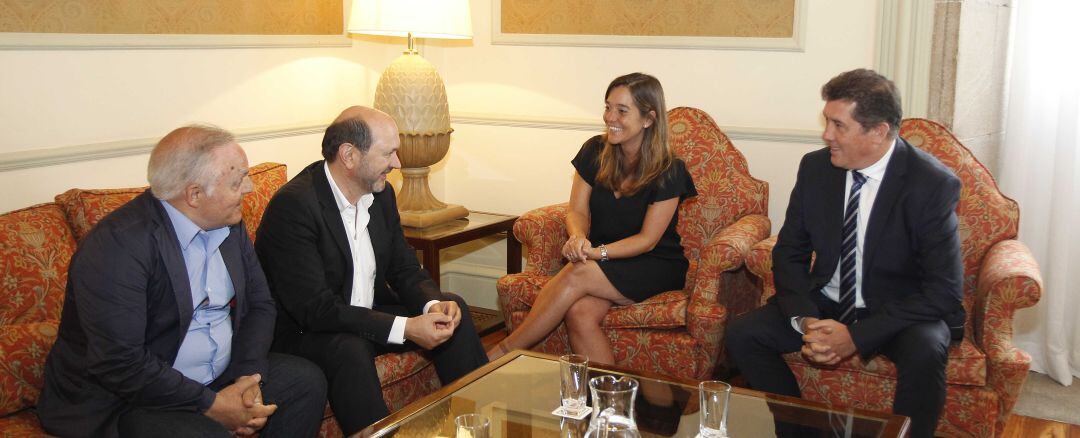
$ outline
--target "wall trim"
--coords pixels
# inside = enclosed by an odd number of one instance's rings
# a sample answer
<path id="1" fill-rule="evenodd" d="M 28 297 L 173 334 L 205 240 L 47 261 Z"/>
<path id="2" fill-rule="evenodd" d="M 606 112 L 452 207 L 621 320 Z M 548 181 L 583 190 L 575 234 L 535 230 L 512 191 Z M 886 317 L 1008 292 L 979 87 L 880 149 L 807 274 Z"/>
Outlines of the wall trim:
<path id="1" fill-rule="evenodd" d="M 148 154 L 160 138 L 154 137 L 122 140 L 107 142 L 0 153 L 0 171 L 5 171 L 41 167 L 76 162 L 88 161 L 142 154 Z M 274 127 L 255 128 L 234 131 L 238 142 L 241 143 L 322 133 L 328 125 L 308 123 L 293 125 L 281 125 Z"/>
<path id="2" fill-rule="evenodd" d="M 107 142 L 65 146 L 0 153 L 0 171 L 7 171 L 143 154 L 148 154 L 160 138 L 153 137 L 120 140 Z M 591 119 L 524 116 L 508 116 L 474 113 L 453 113 L 451 117 L 452 122 L 461 124 L 536 129 L 548 129 L 574 131 L 601 132 L 604 124 Z M 729 126 L 720 127 L 732 140 L 757 141 L 802 144 L 820 144 L 820 131 L 814 130 Z M 242 143 L 323 133 L 327 125 L 322 123 L 297 124 L 235 130 L 238 142 Z"/>
<path id="3" fill-rule="evenodd" d="M 516 128 L 549 129 L 573 131 L 602 132 L 604 125 L 592 119 L 531 116 L 509 116 L 480 113 L 464 113 L 456 112 L 451 114 L 451 122 L 456 123 L 474 125 L 512 127 Z M 733 140 L 761 141 L 803 144 L 820 144 L 820 131 L 814 130 L 734 126 L 721 126 L 720 128 Z"/>
<path id="4" fill-rule="evenodd" d="M 257 48 L 329 48 L 352 47 L 352 40 L 344 35 L 182 35 L 132 34 L 128 35 L 110 34 L 17 33 L 0 33 L 0 50 L 123 50 L 156 49 L 234 49 Z"/>

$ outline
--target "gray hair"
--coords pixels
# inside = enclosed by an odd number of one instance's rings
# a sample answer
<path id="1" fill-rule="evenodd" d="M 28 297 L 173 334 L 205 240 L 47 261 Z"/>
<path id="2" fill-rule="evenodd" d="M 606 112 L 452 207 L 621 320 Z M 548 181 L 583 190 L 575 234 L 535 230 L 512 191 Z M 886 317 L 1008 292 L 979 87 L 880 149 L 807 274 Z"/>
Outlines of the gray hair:
<path id="1" fill-rule="evenodd" d="M 235 142 L 235 137 L 227 131 L 211 125 L 189 125 L 172 131 L 159 141 L 151 153 L 149 160 L 147 174 L 152 193 L 158 200 L 170 200 L 180 196 L 188 185 L 195 184 L 201 187 L 208 195 L 212 195 L 214 183 L 221 175 L 221 169 L 215 169 L 213 152 L 216 148 Z"/>

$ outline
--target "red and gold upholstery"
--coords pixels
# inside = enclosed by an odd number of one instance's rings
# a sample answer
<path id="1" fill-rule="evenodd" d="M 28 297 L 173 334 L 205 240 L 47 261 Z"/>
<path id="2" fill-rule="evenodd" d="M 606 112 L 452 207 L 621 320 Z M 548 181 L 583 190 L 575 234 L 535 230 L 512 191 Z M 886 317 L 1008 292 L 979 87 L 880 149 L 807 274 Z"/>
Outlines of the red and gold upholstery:
<path id="1" fill-rule="evenodd" d="M 946 372 L 947 389 L 946 404 L 936 434 L 950 436 L 1000 436 L 1007 418 L 1019 394 L 1030 365 L 1030 356 L 1012 344 L 1012 321 L 1015 310 L 1035 305 L 1041 296 L 1042 282 L 1036 262 L 1028 249 L 1017 239 L 1019 212 L 1017 203 L 1002 194 L 988 170 L 943 126 L 925 119 L 905 119 L 899 134 L 913 145 L 930 153 L 955 172 L 963 184 L 957 211 L 964 267 L 964 304 L 968 318 L 963 341 L 951 346 Z M 785 357 L 799 381 L 804 397 L 833 404 L 886 411 L 891 410 L 896 380 L 895 365 L 880 355 L 864 363 L 857 356 L 834 368 L 815 367 L 794 353 Z M 761 301 L 775 293 L 772 275 L 771 251 L 776 241 L 775 235 L 755 245 L 745 262 L 752 272 L 762 278 L 765 290 Z"/>
<path id="2" fill-rule="evenodd" d="M 120 189 L 73 189 L 56 196 L 56 202 L 29 207 L 0 215 L 0 322 L 0 436 L 36 437 L 44 435 L 33 409 L 42 388 L 44 362 L 55 339 L 66 286 L 68 265 L 78 240 L 84 236 L 106 215 L 145 191 L 144 187 Z M 432 363 L 420 353 L 384 354 L 375 361 L 388 407 L 393 411 L 431 392 L 440 385 Z M 243 200 L 243 217 L 247 232 L 253 239 L 268 201 L 287 180 L 286 166 L 278 163 L 263 163 L 249 168 L 254 188 Z M 328 408 L 320 436 L 338 437 L 342 435 Z"/>
<path id="3" fill-rule="evenodd" d="M 698 109 L 681 107 L 668 112 L 671 148 L 684 161 L 697 187 L 698 195 L 683 202 L 679 208 L 678 229 L 689 265 L 685 289 L 665 292 L 631 306 L 613 307 L 601 324 L 613 344 L 617 364 L 625 367 L 696 379 L 708 378 L 721 357 L 722 337 L 729 315 L 755 308 L 759 294 L 742 261 L 750 247 L 771 232 L 767 215 L 768 185 L 750 176 L 745 159 L 707 114 Z M 519 218 L 514 227 L 514 236 L 527 246 L 527 266 L 523 273 L 503 276 L 497 284 L 500 305 L 509 330 L 513 330 L 525 319 L 539 290 L 565 263 L 559 251 L 567 237 L 565 227 L 566 203 L 532 210 Z M 558 354 L 570 351 L 565 329 L 562 325 L 533 349 Z"/>
<path id="4" fill-rule="evenodd" d="M 43 371 L 45 359 L 55 339 L 67 280 L 68 263 L 76 247 L 75 239 L 60 208 L 52 203 L 37 205 L 0 215 L 0 430 L 6 436 L 42 436 L 33 407 L 36 403 L 43 383 Z"/>
<path id="5" fill-rule="evenodd" d="M 145 191 L 149 187 L 102 189 L 71 189 L 57 196 L 55 200 L 64 211 L 77 239 L 81 240 L 90 230 L 96 224 L 105 216 Z M 243 219 L 250 238 L 254 241 L 255 233 L 267 204 L 277 190 L 287 181 L 286 168 L 284 164 L 267 162 L 256 165 L 249 169 L 249 175 L 253 184 L 253 191 L 244 196 L 242 210 Z"/>

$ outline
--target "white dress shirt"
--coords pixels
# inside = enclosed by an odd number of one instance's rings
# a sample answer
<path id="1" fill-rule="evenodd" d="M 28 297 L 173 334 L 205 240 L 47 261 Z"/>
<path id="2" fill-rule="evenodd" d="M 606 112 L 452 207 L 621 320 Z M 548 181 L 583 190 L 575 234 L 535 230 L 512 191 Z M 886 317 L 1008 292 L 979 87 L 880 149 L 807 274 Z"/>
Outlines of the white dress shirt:
<path id="1" fill-rule="evenodd" d="M 370 193 L 361 196 L 356 204 L 350 204 L 334 180 L 326 163 L 324 163 L 324 170 L 334 195 L 348 239 L 353 264 L 353 279 L 349 304 L 358 307 L 372 308 L 374 299 L 374 284 L 376 272 L 376 265 L 375 256 L 369 232 L 367 226 L 370 220 L 369 208 L 373 205 L 374 195 Z M 406 317 L 396 315 L 387 342 L 394 344 L 403 344 L 405 340 L 404 336 Z M 425 313 L 432 303 L 428 303 L 424 309 Z"/>
<path id="2" fill-rule="evenodd" d="M 858 170 L 866 179 L 860 190 L 859 209 L 858 213 L 855 264 L 855 292 L 856 308 L 866 308 L 862 293 L 863 263 L 863 248 L 868 221 L 879 189 L 884 178 L 888 163 L 895 148 L 898 140 L 894 141 L 885 154 L 874 164 Z M 840 272 L 838 259 L 832 278 L 820 291 L 831 300 L 839 304 L 840 286 Z M 844 200 L 840 214 L 842 216 L 846 213 L 847 201 L 850 196 L 850 190 L 853 183 L 852 171 L 848 170 L 845 175 L 845 181 Z M 798 332 L 802 333 L 795 316 L 792 320 L 792 325 Z"/>

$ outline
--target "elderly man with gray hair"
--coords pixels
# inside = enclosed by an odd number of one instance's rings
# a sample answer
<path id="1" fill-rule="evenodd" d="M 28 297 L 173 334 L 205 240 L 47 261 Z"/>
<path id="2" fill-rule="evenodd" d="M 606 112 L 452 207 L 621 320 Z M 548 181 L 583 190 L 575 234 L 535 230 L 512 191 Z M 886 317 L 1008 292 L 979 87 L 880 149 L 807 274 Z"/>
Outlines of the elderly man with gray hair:
<path id="1" fill-rule="evenodd" d="M 64 306 L 57 339 L 46 362 L 45 385 L 37 408 L 42 425 L 49 434 L 64 436 L 211 436 L 250 435 L 296 437 L 316 435 L 326 399 L 326 381 L 318 367 L 301 358 L 269 352 L 277 312 L 250 240 L 241 223 L 241 197 L 252 190 L 245 153 L 227 131 L 207 126 L 187 126 L 172 131 L 157 144 L 150 157 L 147 175 L 152 188 L 107 216 L 83 239 L 71 261 Z"/>

